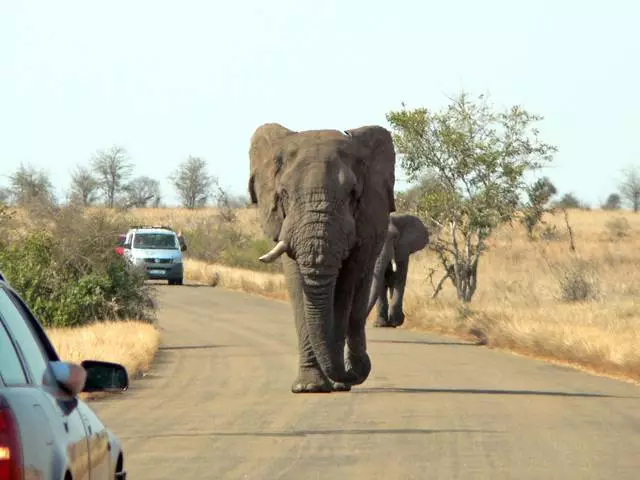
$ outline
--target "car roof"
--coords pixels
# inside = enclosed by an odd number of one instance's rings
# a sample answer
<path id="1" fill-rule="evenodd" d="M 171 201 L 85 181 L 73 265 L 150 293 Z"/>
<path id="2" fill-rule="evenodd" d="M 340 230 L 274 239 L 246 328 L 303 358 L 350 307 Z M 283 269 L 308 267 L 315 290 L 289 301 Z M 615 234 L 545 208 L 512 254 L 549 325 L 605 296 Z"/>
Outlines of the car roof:
<path id="1" fill-rule="evenodd" d="M 174 234 L 176 233 L 172 230 L 161 228 L 134 228 L 136 229 L 132 229 L 129 231 L 133 231 L 136 233 L 159 233 L 170 234 Z"/>

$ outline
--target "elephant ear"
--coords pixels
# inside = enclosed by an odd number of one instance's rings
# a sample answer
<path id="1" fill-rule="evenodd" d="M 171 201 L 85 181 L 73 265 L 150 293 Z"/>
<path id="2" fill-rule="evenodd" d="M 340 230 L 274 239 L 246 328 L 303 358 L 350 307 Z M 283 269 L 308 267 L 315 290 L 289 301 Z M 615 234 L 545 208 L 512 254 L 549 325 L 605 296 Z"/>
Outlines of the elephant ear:
<path id="1" fill-rule="evenodd" d="M 267 123 L 257 128 L 251 137 L 249 153 L 250 165 L 250 175 L 248 187 L 251 203 L 257 205 L 261 224 L 264 232 L 267 236 L 276 242 L 279 238 L 283 220 L 282 212 L 278 207 L 279 201 L 276 191 L 276 182 L 283 168 L 284 157 L 282 153 L 284 138 L 296 133 L 277 123 Z"/>
<path id="2" fill-rule="evenodd" d="M 354 169 L 354 173 L 362 183 L 362 193 L 359 203 L 360 207 L 357 213 L 357 226 L 360 238 L 375 238 L 374 243 L 381 246 L 386 238 L 390 213 L 396 210 L 394 198 L 395 172 L 396 155 L 391 134 L 388 130 L 380 126 L 365 126 L 358 128 L 344 131 L 362 146 L 363 156 Z"/>

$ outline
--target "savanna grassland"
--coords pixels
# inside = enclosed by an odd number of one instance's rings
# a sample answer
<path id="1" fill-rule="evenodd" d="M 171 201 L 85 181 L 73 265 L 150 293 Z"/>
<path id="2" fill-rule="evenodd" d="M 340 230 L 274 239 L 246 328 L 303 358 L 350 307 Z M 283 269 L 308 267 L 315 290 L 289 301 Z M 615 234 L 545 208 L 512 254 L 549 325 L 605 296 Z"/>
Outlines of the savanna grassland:
<path id="1" fill-rule="evenodd" d="M 426 249 L 412 257 L 405 299 L 406 322 L 403 327 L 478 338 L 489 346 L 569 364 L 593 371 L 640 381 L 640 215 L 622 211 L 590 210 L 568 210 L 568 219 L 576 252 L 570 250 L 569 232 L 563 213 L 547 214 L 531 240 L 520 223 L 502 227 L 491 236 L 488 250 L 480 261 L 477 293 L 466 309 L 457 301 L 453 285 L 448 282 L 435 300 L 431 298 L 442 271 L 434 252 Z M 255 210 L 248 208 L 233 211 L 231 216 L 215 209 L 188 210 L 182 209 L 137 209 L 128 214 L 143 223 L 167 224 L 184 231 L 189 246 L 186 277 L 190 280 L 285 300 L 287 296 L 279 265 L 263 265 L 256 260 L 271 244 L 262 236 Z M 224 254 L 225 245 L 233 245 L 234 255 Z"/>

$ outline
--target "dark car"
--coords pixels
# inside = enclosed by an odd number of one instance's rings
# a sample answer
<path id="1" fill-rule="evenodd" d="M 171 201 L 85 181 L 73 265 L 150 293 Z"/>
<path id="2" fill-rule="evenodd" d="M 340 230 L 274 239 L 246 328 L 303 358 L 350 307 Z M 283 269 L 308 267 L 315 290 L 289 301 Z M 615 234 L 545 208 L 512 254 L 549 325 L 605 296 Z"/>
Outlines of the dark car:
<path id="1" fill-rule="evenodd" d="M 90 407 L 78 397 L 61 375 L 59 367 L 69 366 L 60 360 L 44 329 L 21 298 L 9 285 L 0 272 L 0 480 L 46 479 L 65 480 L 69 479 L 122 480 L 126 478 L 123 453 L 120 441 L 100 420 Z M 127 372 L 122 365 L 107 362 L 87 361 L 81 363 L 87 373 L 82 392 L 108 391 L 125 391 L 128 386 Z"/>

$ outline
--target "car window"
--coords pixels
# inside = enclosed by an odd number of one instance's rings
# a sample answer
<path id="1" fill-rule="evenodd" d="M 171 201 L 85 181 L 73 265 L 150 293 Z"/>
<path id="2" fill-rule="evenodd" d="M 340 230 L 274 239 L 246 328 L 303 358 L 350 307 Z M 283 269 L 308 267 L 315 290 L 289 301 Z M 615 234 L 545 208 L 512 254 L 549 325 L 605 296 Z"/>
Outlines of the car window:
<path id="1" fill-rule="evenodd" d="M 177 238 L 174 234 L 158 233 L 136 233 L 133 246 L 136 248 L 151 249 L 179 249 L 179 243 L 177 242 Z"/>
<path id="2" fill-rule="evenodd" d="M 45 355 L 44 350 L 39 341 L 10 297 L 5 289 L 0 288 L 0 313 L 8 330 L 14 338 L 28 368 L 33 377 L 33 382 L 37 384 L 42 384 L 44 375 L 48 368 L 48 362 Z"/>
<path id="3" fill-rule="evenodd" d="M 6 386 L 26 384 L 27 383 L 27 379 L 17 352 L 4 326 L 0 322 L 0 375 Z"/>

